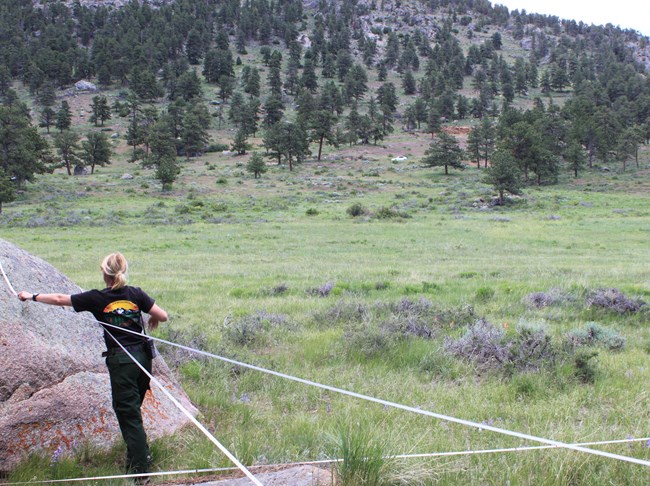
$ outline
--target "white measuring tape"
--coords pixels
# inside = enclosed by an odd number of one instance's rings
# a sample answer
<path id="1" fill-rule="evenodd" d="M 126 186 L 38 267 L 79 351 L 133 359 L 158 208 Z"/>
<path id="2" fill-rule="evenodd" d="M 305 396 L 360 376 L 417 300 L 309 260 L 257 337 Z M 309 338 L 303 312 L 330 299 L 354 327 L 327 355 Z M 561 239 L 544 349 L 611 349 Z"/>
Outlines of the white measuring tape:
<path id="1" fill-rule="evenodd" d="M 102 480 L 134 478 L 142 476 L 151 476 L 160 477 L 178 475 L 200 474 L 238 471 L 237 467 L 225 467 L 223 468 L 188 469 L 183 470 L 154 472 L 140 475 L 117 475 L 51 480 L 43 480 L 23 482 L 0 483 L 4 486 L 15 486 L 29 484 L 43 484 Z M 531 446 L 496 449 L 468 450 L 462 451 L 395 455 L 385 457 L 385 459 L 410 459 L 458 456 L 514 452 L 520 452 L 558 448 L 555 446 L 544 445 L 540 446 Z M 342 459 L 334 458 L 332 459 L 275 464 L 257 465 L 249 466 L 249 469 L 273 469 L 302 466 L 331 464 L 345 461 Z M 572 445 L 588 446 L 643 442 L 650 441 L 650 437 L 578 443 Z"/>
<path id="2" fill-rule="evenodd" d="M 422 415 L 431 417 L 446 421 L 506 435 L 555 447 L 563 448 L 646 466 L 650 466 L 650 461 L 600 451 L 584 447 L 522 433 L 454 417 L 416 408 L 331 386 L 322 384 L 290 375 L 252 365 L 175 343 L 149 335 L 154 340 L 198 354 L 217 359 L 235 365 L 254 370 L 300 383 L 337 393 Z M 102 325 L 139 335 L 139 333 L 101 322 Z"/>
<path id="3" fill-rule="evenodd" d="M 592 449 L 578 445 L 570 444 L 480 423 L 475 422 L 412 407 L 327 385 L 322 384 L 290 375 L 241 362 L 155 337 L 149 336 L 153 340 L 186 350 L 193 353 L 217 359 L 228 363 L 268 374 L 314 387 L 399 409 L 449 422 L 489 431 L 530 441 L 537 442 L 558 448 L 562 448 L 645 466 L 650 466 L 650 461 L 635 458 Z M 114 328 L 123 332 L 127 332 L 141 336 L 139 333 L 81 316 L 83 318 L 106 327 Z"/>

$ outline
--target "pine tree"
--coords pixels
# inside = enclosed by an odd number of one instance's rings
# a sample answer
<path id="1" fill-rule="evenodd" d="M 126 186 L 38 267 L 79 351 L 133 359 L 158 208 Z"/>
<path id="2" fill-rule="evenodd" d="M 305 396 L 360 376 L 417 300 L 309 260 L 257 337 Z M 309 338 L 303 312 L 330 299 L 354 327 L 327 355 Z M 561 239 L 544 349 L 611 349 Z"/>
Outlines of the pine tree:
<path id="1" fill-rule="evenodd" d="M 45 107 L 41 112 L 39 122 L 39 126 L 46 128 L 48 135 L 50 132 L 50 128 L 56 120 L 56 112 L 50 107 Z"/>
<path id="2" fill-rule="evenodd" d="M 72 131 L 67 130 L 54 136 L 54 145 L 57 150 L 60 159 L 66 168 L 68 175 L 72 176 L 72 167 L 78 165 L 82 160 L 78 153 L 80 149 L 78 143 L 80 139 L 79 135 Z"/>
<path id="3" fill-rule="evenodd" d="M 326 110 L 318 110 L 312 114 L 309 120 L 309 130 L 311 140 L 318 142 L 318 156 L 317 160 L 321 160 L 323 142 L 326 140 L 333 145 L 338 145 L 335 129 L 336 118 L 332 113 Z"/>
<path id="4" fill-rule="evenodd" d="M 504 193 L 508 192 L 516 195 L 521 193 L 521 172 L 517 161 L 508 153 L 502 150 L 499 150 L 493 155 L 490 166 L 486 171 L 484 181 L 488 184 L 493 185 L 499 196 L 499 203 L 504 204 Z"/>
<path id="5" fill-rule="evenodd" d="M 92 114 L 89 120 L 97 126 L 99 125 L 103 126 L 105 121 L 111 119 L 111 111 L 105 96 L 96 96 L 92 98 L 91 110 Z"/>
<path id="6" fill-rule="evenodd" d="M 0 104 L 0 172 L 9 182 L 0 182 L 2 194 L 9 196 L 13 192 L 8 184 L 15 188 L 23 185 L 25 181 L 32 181 L 35 174 L 45 172 L 50 158 L 48 143 L 38 132 L 37 128 L 32 126 L 27 107 L 18 101 L 8 104 L 5 97 L 5 104 Z M 0 203 L 10 201 L 7 199 L 0 199 Z"/>
<path id="7" fill-rule="evenodd" d="M 250 147 L 250 143 L 247 143 L 248 137 L 246 131 L 241 127 L 236 133 L 233 142 L 231 146 L 231 150 L 235 152 L 239 155 L 244 155 Z"/>
<path id="8" fill-rule="evenodd" d="M 406 71 L 402 80 L 402 86 L 405 95 L 412 95 L 416 93 L 416 81 L 414 76 L 411 71 Z"/>
<path id="9" fill-rule="evenodd" d="M 448 173 L 448 167 L 456 168 L 461 170 L 465 168 L 461 161 L 462 159 L 462 151 L 458 144 L 457 140 L 451 135 L 441 132 L 437 135 L 438 139 L 433 141 L 425 152 L 422 162 L 425 166 L 432 167 L 437 167 L 444 166 L 446 176 Z"/>
<path id="10" fill-rule="evenodd" d="M 66 100 L 63 100 L 59 109 L 57 113 L 55 127 L 61 132 L 70 128 L 72 123 L 72 115 L 71 110 L 69 104 Z"/>
<path id="11" fill-rule="evenodd" d="M 110 164 L 110 160 L 112 153 L 110 143 L 106 135 L 102 132 L 91 132 L 86 135 L 86 140 L 82 142 L 82 151 L 81 158 L 87 166 L 91 166 L 91 174 L 93 174 L 96 166 L 104 166 Z"/>
<path id="12" fill-rule="evenodd" d="M 260 97 L 260 87 L 261 83 L 259 71 L 257 68 L 252 68 L 249 75 L 243 90 L 252 97 Z"/>
<path id="13" fill-rule="evenodd" d="M 582 169 L 586 164 L 586 156 L 582 147 L 576 142 L 571 142 L 567 147 L 564 153 L 564 158 L 569 165 L 570 169 L 574 172 L 574 177 L 577 178 L 578 176 L 578 171 Z"/>
<path id="14" fill-rule="evenodd" d="M 256 179 L 261 177 L 261 174 L 265 173 L 268 170 L 262 156 L 257 152 L 253 152 L 248 162 L 246 167 L 249 172 L 253 174 Z"/>

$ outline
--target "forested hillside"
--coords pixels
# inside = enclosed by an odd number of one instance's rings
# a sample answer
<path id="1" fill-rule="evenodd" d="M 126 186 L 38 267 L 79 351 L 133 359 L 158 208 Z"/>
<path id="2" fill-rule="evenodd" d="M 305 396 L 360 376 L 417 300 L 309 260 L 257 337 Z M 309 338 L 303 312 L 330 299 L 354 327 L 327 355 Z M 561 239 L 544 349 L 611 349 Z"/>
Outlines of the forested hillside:
<path id="1" fill-rule="evenodd" d="M 158 177 L 170 188 L 179 170 L 178 155 L 196 156 L 208 148 L 208 128 L 229 124 L 237 128 L 233 150 L 245 154 L 248 138 L 262 132 L 268 157 L 290 167 L 312 156 L 320 158 L 323 145 L 377 144 L 396 130 L 420 130 L 438 134 L 424 162 L 432 166 L 458 164 L 457 141 L 440 131 L 442 124 L 460 120 L 473 127 L 467 142 L 465 158 L 479 164 L 499 152 L 492 164 L 504 190 L 516 191 L 519 183 L 553 184 L 563 163 L 577 174 L 586 165 L 637 162 L 638 146 L 650 140 L 650 84 L 643 62 L 647 62 L 648 39 L 632 31 L 567 21 L 554 17 L 515 11 L 484 1 L 322 1 L 306 3 L 296 0 L 205 1 L 185 0 L 156 4 L 129 2 L 120 7 L 97 2 L 91 4 L 52 2 L 37 4 L 25 0 L 5 3 L 0 13 L 0 93 L 2 97 L 2 201 L 11 201 L 16 189 L 35 174 L 65 164 L 96 166 L 108 162 L 107 155 L 77 154 L 79 136 L 64 137 L 72 122 L 68 103 L 56 95 L 80 79 L 95 81 L 101 90 L 118 89 L 121 95 L 110 107 L 105 96 L 93 97 L 92 119 L 98 127 L 112 116 L 129 119 L 127 142 L 132 148 L 132 158 L 157 169 Z M 60 133 L 49 142 L 33 125 Z M 94 146 L 107 142 L 98 135 L 85 143 Z M 59 148 L 57 158 L 47 145 Z M 29 98 L 16 94 L 27 90 Z"/>

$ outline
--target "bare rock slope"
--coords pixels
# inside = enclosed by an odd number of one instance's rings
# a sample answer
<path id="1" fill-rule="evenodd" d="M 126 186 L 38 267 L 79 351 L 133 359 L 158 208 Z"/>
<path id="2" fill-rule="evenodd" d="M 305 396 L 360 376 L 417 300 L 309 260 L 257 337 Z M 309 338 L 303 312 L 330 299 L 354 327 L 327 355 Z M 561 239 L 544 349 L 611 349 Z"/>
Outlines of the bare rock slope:
<path id="1" fill-rule="evenodd" d="M 109 447 L 121 437 L 111 404 L 109 379 L 102 354 L 104 347 L 101 328 L 88 313 L 78 314 L 72 310 L 30 302 L 21 302 L 12 294 L 4 280 L 0 276 L 0 471 L 9 471 L 30 453 L 70 453 L 85 442 L 103 448 Z M 15 290 L 72 293 L 79 292 L 80 288 L 49 264 L 0 239 L 0 262 Z M 152 382 L 152 390 L 147 394 L 143 408 L 146 432 L 151 439 L 172 433 L 190 421 Z M 173 395 L 193 414 L 197 412 L 161 357 L 154 359 L 154 374 Z"/>

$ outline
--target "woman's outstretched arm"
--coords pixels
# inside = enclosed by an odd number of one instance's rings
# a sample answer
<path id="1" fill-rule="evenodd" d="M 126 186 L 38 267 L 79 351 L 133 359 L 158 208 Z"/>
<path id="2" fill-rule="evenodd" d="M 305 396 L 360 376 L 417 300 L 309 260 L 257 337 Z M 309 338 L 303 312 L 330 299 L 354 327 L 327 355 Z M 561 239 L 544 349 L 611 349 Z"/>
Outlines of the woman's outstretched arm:
<path id="1" fill-rule="evenodd" d="M 72 306 L 70 295 L 66 294 L 52 293 L 54 294 L 46 294 L 32 293 L 24 291 L 18 292 L 18 297 L 21 301 L 25 301 L 32 300 L 36 302 L 52 305 L 61 306 Z"/>

